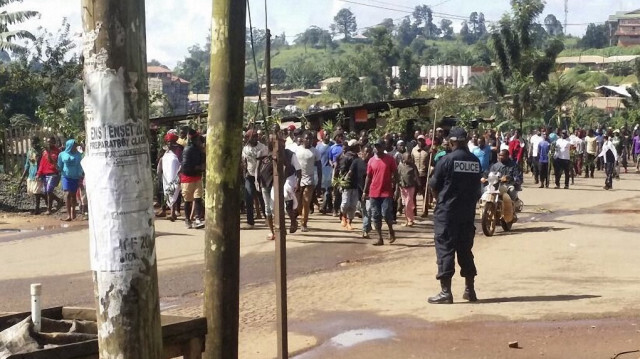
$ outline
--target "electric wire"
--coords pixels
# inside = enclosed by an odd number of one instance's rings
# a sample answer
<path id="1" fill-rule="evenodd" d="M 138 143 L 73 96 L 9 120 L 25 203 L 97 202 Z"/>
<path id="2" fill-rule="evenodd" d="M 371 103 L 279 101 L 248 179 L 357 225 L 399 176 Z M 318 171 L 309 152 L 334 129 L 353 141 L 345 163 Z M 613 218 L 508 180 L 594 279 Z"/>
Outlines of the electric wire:
<path id="1" fill-rule="evenodd" d="M 258 69 L 254 42 L 252 20 L 250 6 L 250 1 L 246 0 L 247 6 L 248 17 L 249 23 L 250 39 L 253 61 L 255 71 L 256 75 L 256 80 L 258 87 L 258 105 L 256 108 L 255 114 L 251 122 L 254 123 L 258 115 L 258 111 L 260 110 L 262 111 L 263 119 L 266 119 L 266 115 L 264 109 L 262 105 L 262 99 L 261 97 L 262 87 L 260 79 L 260 75 Z"/>

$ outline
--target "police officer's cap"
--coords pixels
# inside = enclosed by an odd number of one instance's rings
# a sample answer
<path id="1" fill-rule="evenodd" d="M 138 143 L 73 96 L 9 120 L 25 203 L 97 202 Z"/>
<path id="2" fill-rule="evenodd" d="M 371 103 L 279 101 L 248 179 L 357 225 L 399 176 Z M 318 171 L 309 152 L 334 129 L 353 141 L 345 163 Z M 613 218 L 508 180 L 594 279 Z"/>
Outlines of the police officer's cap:
<path id="1" fill-rule="evenodd" d="M 449 133 L 449 140 L 452 141 L 463 141 L 467 139 L 467 133 L 463 128 L 459 127 L 452 127 Z"/>

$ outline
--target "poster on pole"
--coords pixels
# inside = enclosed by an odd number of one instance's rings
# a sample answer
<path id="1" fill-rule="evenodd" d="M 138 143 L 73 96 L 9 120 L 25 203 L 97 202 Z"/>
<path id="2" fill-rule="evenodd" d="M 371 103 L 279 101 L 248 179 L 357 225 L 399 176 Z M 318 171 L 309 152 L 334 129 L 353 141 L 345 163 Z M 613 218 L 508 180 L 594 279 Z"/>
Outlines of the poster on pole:
<path id="1" fill-rule="evenodd" d="M 85 34 L 84 45 L 85 67 L 84 71 L 85 89 L 86 153 L 82 163 L 84 169 L 90 214 L 89 222 L 91 267 L 93 271 L 108 272 L 137 272 L 155 264 L 153 193 L 149 154 L 148 133 L 145 121 L 134 112 L 135 105 L 126 101 L 135 101 L 135 83 L 138 79 L 137 74 L 108 68 L 106 50 L 93 51 L 93 44 L 98 28 L 94 34 Z"/>

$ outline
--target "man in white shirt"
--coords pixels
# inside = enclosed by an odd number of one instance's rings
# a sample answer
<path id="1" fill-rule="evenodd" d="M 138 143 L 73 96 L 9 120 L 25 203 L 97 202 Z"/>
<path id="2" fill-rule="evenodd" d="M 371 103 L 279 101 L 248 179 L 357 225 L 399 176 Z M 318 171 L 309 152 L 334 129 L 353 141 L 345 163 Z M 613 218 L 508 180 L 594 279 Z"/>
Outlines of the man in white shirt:
<path id="1" fill-rule="evenodd" d="M 565 184 L 564 189 L 569 189 L 570 171 L 570 152 L 571 144 L 568 139 L 568 135 L 566 130 L 562 130 L 562 136 L 555 142 L 555 161 L 554 159 L 556 189 L 560 188 L 560 179 L 563 173 L 565 177 Z"/>
<path id="2" fill-rule="evenodd" d="M 603 158 L 606 176 L 605 184 L 604 189 L 607 190 L 612 189 L 613 178 L 614 174 L 615 165 L 618 159 L 618 154 L 614 144 L 611 141 L 608 136 L 604 136 L 604 141 L 601 153 L 597 156 Z"/>
<path id="3" fill-rule="evenodd" d="M 534 176 L 535 184 L 538 184 L 540 175 L 539 170 L 539 164 L 538 149 L 539 145 L 542 140 L 538 130 L 534 130 L 534 135 L 530 139 L 530 144 L 532 161 L 531 168 Z"/>
<path id="4" fill-rule="evenodd" d="M 253 130 L 249 130 L 246 134 L 248 141 L 242 151 L 242 158 L 245 171 L 244 173 L 245 183 L 244 189 L 245 199 L 245 203 L 247 218 L 247 222 L 248 228 L 252 228 L 255 224 L 254 217 L 254 198 L 257 196 L 262 207 L 264 207 L 264 202 L 261 195 L 258 194 L 255 183 L 258 165 L 258 158 L 268 155 L 268 147 L 258 141 L 258 134 Z M 262 210 L 258 207 L 258 211 Z"/>
<path id="5" fill-rule="evenodd" d="M 312 146 L 313 142 L 313 137 L 311 133 L 306 133 L 304 136 L 303 145 L 298 147 L 295 153 L 301 168 L 301 176 L 300 187 L 297 192 L 298 202 L 301 204 L 298 208 L 298 212 L 302 217 L 302 221 L 301 232 L 308 232 L 307 224 L 312 203 L 316 187 L 314 181 L 317 172 L 320 183 L 322 179 L 321 157 L 317 149 Z"/>

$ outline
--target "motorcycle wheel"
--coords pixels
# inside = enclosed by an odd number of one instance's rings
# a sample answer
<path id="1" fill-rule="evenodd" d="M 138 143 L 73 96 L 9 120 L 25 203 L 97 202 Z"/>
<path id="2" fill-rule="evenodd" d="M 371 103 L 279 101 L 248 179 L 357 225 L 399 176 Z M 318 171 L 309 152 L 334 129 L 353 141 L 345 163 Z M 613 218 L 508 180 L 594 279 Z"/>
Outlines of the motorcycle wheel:
<path id="1" fill-rule="evenodd" d="M 502 219 L 500 220 L 501 224 L 501 225 L 504 231 L 507 232 L 511 230 L 513 223 L 514 222 L 508 222 L 508 223 Z"/>
<path id="2" fill-rule="evenodd" d="M 484 234 L 489 237 L 494 235 L 496 224 L 495 220 L 496 210 L 494 202 L 486 202 L 483 209 L 481 222 L 482 224 L 482 229 Z"/>

